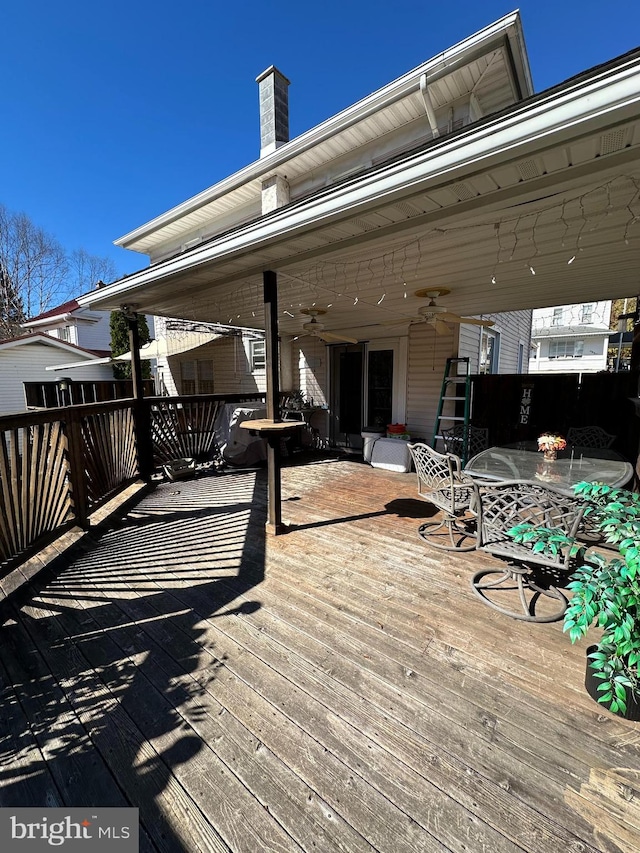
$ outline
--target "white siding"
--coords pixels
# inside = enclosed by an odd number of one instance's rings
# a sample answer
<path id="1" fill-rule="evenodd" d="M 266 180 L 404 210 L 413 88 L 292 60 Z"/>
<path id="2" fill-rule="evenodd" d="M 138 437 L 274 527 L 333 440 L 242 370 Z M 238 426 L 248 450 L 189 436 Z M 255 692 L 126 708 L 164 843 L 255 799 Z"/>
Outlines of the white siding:
<path id="1" fill-rule="evenodd" d="M 561 312 L 561 326 L 573 326 L 583 324 L 585 306 L 589 303 L 593 308 L 589 324 L 597 328 L 601 327 L 608 328 L 609 324 L 612 304 L 610 300 L 596 302 L 553 306 L 533 310 L 533 328 L 534 336 L 537 329 L 551 327 L 555 311 Z"/>
<path id="2" fill-rule="evenodd" d="M 314 405 L 323 405 L 327 404 L 328 382 L 328 370 L 329 354 L 327 346 L 320 340 L 312 338 L 303 339 L 302 345 L 294 345 L 293 372 L 294 388 L 299 388 L 305 395 L 307 399 L 313 398 Z"/>
<path id="3" fill-rule="evenodd" d="M 522 372 L 527 372 L 530 343 L 532 315 L 531 310 L 485 315 L 481 318 L 495 321 L 491 329 L 499 333 L 499 352 L 498 373 L 518 373 L 518 361 L 519 345 L 523 343 L 524 351 Z M 460 327 L 459 352 L 460 357 L 470 357 L 471 373 L 477 373 L 479 369 L 481 327 L 462 323 Z"/>
<path id="4" fill-rule="evenodd" d="M 455 344 L 454 333 L 447 335 L 439 335 L 427 324 L 416 324 L 410 327 L 408 354 L 407 421 L 407 428 L 413 439 L 420 438 L 431 443 L 437 410 L 447 358 L 455 356 L 454 348 Z"/>
<path id="5" fill-rule="evenodd" d="M 53 346 L 34 342 L 5 349 L 0 351 L 0 414 L 6 414 L 26 411 L 24 388 L 23 382 L 50 382 L 68 375 L 74 380 L 113 380 L 113 372 L 110 365 L 90 365 L 71 370 L 54 372 L 44 370 L 48 366 L 81 360 L 80 356 Z"/>
<path id="6" fill-rule="evenodd" d="M 58 318 L 52 318 L 50 324 L 37 327 L 37 331 L 47 334 L 60 340 L 74 344 L 88 350 L 110 350 L 110 312 L 104 311 L 84 311 L 78 308 L 69 319 L 63 321 Z M 84 317 L 86 313 L 94 319 L 89 320 Z M 68 326 L 68 332 L 63 331 Z"/>
<path id="7" fill-rule="evenodd" d="M 606 369 L 607 361 L 607 348 L 608 336 L 578 337 L 567 337 L 551 339 L 539 339 L 536 355 L 529 361 L 529 371 L 533 373 L 592 373 L 601 371 Z M 577 340 L 583 340 L 583 356 L 578 358 L 549 358 L 549 347 L 552 340 L 560 340 L 569 342 Z"/>
<path id="8" fill-rule="evenodd" d="M 99 322 L 89 322 L 78 319 L 76 326 L 77 330 L 78 345 L 86 349 L 93 350 L 110 350 L 110 329 L 109 325 L 110 317 L 110 312 L 100 312 L 101 316 Z"/>
<path id="9" fill-rule="evenodd" d="M 183 393 L 181 378 L 181 366 L 182 362 L 211 361 L 213 365 L 214 394 L 248 393 L 264 393 L 266 389 L 266 370 L 251 372 L 246 351 L 241 336 L 230 336 L 220 338 L 202 346 L 169 358 L 158 360 L 158 376 L 162 392 L 170 395 Z"/>
<path id="10" fill-rule="evenodd" d="M 535 345 L 529 364 L 529 372 L 548 373 L 591 373 L 605 370 L 607 366 L 607 345 L 612 302 L 608 300 L 596 302 L 554 306 L 533 310 L 532 335 Z M 578 358 L 549 358 L 549 349 L 552 341 L 583 341 L 583 356 Z M 556 325 L 560 327 L 556 336 L 553 332 Z M 601 335 L 593 333 L 602 331 Z"/>

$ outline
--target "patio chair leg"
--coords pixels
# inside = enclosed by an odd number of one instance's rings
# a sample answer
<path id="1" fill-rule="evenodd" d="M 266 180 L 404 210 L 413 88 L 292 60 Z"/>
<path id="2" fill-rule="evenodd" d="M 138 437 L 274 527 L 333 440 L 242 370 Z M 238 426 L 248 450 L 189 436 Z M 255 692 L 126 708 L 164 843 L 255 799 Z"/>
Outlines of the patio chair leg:
<path id="1" fill-rule="evenodd" d="M 510 567 L 503 570 L 497 569 L 484 569 L 475 573 L 471 580 L 472 589 L 478 598 L 491 608 L 512 618 L 529 622 L 548 623 L 560 620 L 563 616 L 568 605 L 568 600 L 562 592 L 553 586 L 543 588 L 536 584 L 530 569 Z M 521 613 L 501 606 L 487 594 L 491 591 L 506 592 L 517 592 L 521 607 Z M 552 613 L 547 615 L 535 615 L 536 606 L 541 596 L 560 602 L 560 607 Z M 493 575 L 499 576 L 491 580 L 484 580 Z M 532 594 L 527 600 L 527 593 Z"/>
<path id="2" fill-rule="evenodd" d="M 428 544 L 438 549 L 450 551 L 471 551 L 476 549 L 477 545 L 475 532 L 452 518 L 446 517 L 439 521 L 424 522 L 418 529 L 418 535 Z M 449 543 L 438 541 L 437 536 L 448 537 Z M 472 543 L 468 545 L 459 544 L 466 539 L 471 539 Z"/>

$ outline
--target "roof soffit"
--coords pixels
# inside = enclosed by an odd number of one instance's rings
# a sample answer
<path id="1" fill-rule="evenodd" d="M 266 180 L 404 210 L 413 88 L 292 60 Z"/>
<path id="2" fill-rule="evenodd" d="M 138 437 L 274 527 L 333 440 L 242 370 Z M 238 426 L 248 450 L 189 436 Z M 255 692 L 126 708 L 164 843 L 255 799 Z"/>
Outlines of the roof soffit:
<path id="1" fill-rule="evenodd" d="M 630 269 L 638 267 L 637 244 L 619 246 L 628 226 L 631 185 L 619 184 L 626 174 L 637 181 L 640 168 L 638 113 L 640 62 L 637 57 L 616 70 L 536 100 L 421 153 L 287 209 L 190 252 L 83 297 L 83 305 L 106 298 L 103 307 L 113 307 L 125 301 L 151 300 L 140 310 L 204 320 L 259 325 L 261 270 L 276 269 L 295 299 L 307 300 L 314 269 L 363 269 L 368 262 L 370 279 L 383 283 L 397 272 L 423 278 L 434 275 L 454 292 L 446 305 L 464 315 L 556 304 L 562 278 L 543 277 L 527 280 L 536 290 L 524 294 L 502 291 L 502 284 L 474 295 L 470 282 L 490 279 L 497 252 L 509 256 L 508 230 L 495 237 L 494 221 L 525 223 L 525 216 L 541 216 L 533 242 L 522 224 L 519 251 L 536 255 L 535 265 L 557 262 L 567 268 L 567 249 L 561 249 L 558 234 L 570 223 L 573 241 L 582 230 L 580 207 L 593 200 L 594 208 L 610 199 L 615 208 L 611 220 L 599 225 L 592 236 L 586 229 L 587 247 L 600 247 L 588 272 L 589 293 L 566 292 L 571 301 L 629 295 Z M 254 319 L 221 313 L 236 300 L 240 287 L 254 293 Z M 592 288 L 614 268 L 621 274 L 598 293 Z M 511 130 L 521 135 L 508 146 L 500 135 Z M 456 243 L 456 234 L 465 234 L 465 252 Z M 457 168 L 447 158 L 457 152 L 462 155 Z M 394 304 L 389 293 L 383 303 L 385 310 Z M 323 216 L 332 203 L 335 216 Z M 560 215 L 560 229 L 550 220 Z M 376 190 L 367 200 L 365 189 Z M 406 314 L 406 303 L 397 309 Z"/>
<path id="2" fill-rule="evenodd" d="M 203 219 L 212 220 L 231 204 L 247 202 L 247 193 L 259 199 L 262 180 L 280 172 L 286 165 L 288 181 L 292 181 L 323 163 L 335 159 L 335 148 L 344 139 L 345 150 L 354 150 L 359 146 L 346 140 L 357 125 L 367 143 L 380 137 L 380 125 L 401 100 L 407 101 L 412 119 L 424 114 L 418 95 L 420 78 L 425 72 L 433 85 L 445 78 L 460 75 L 462 69 L 478 65 L 473 74 L 477 81 L 482 75 L 485 66 L 479 64 L 482 58 L 495 52 L 503 53 L 505 70 L 514 87 L 530 95 L 530 75 L 526 54 L 519 54 L 519 63 L 513 63 L 514 45 L 517 51 L 525 47 L 518 12 L 505 17 L 431 59 L 364 99 L 233 175 L 115 241 L 117 245 L 146 253 L 152 252 L 165 242 L 177 239 L 179 233 L 186 235 L 202 225 Z"/>

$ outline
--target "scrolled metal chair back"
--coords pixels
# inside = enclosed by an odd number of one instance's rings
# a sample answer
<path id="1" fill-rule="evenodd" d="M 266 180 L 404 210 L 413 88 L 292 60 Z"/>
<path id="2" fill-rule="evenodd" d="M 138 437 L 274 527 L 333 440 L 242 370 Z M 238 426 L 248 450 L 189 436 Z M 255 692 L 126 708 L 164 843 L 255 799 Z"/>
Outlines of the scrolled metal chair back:
<path id="1" fill-rule="evenodd" d="M 478 548 L 500 556 L 512 557 L 549 566 L 563 566 L 569 561 L 569 548 L 559 548 L 556 554 L 534 552 L 532 547 L 516 542 L 507 534 L 510 529 L 521 524 L 529 524 L 535 527 L 556 528 L 570 538 L 575 537 L 583 516 L 584 505 L 576 499 L 550 486 L 530 481 L 518 481 L 514 480 L 488 484 L 484 483 L 480 488 L 480 504 L 478 514 Z"/>
<path id="2" fill-rule="evenodd" d="M 567 444 L 574 445 L 592 449 L 605 449 L 610 448 L 616 439 L 616 435 L 608 433 L 600 427 L 594 426 L 574 427 L 569 428 L 567 435 Z"/>
<path id="3" fill-rule="evenodd" d="M 472 499 L 473 484 L 462 474 L 460 458 L 452 454 L 441 454 L 434 450 L 429 445 L 422 443 L 408 444 L 415 467 L 418 481 L 418 492 L 420 496 L 453 514 L 457 513 L 460 509 L 468 507 Z"/>
<path id="4" fill-rule="evenodd" d="M 466 454 L 464 441 L 465 433 L 465 429 L 464 424 L 455 424 L 454 426 L 441 431 L 445 452 L 469 459 L 484 450 L 488 448 L 488 429 L 474 426 L 470 424 L 467 427 L 467 441 Z"/>

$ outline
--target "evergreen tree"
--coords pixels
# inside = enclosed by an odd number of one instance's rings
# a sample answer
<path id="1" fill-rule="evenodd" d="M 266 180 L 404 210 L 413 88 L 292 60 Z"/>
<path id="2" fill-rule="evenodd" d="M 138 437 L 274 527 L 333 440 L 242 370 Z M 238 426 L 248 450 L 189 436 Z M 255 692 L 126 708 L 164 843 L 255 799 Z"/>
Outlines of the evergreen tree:
<path id="1" fill-rule="evenodd" d="M 0 339 L 4 339 L 14 337 L 20 335 L 23 331 L 19 325 L 26 320 L 22 301 L 13 284 L 0 258 Z"/>
<path id="2" fill-rule="evenodd" d="M 129 351 L 129 324 L 123 313 L 119 310 L 111 312 L 110 319 L 111 350 L 112 356 L 118 356 Z M 138 331 L 141 347 L 151 340 L 146 316 L 138 313 L 137 318 Z M 132 379 L 131 362 L 123 362 L 113 364 L 113 371 L 115 379 Z M 151 378 L 151 369 L 149 360 L 142 360 L 142 375 L 145 380 Z"/>

